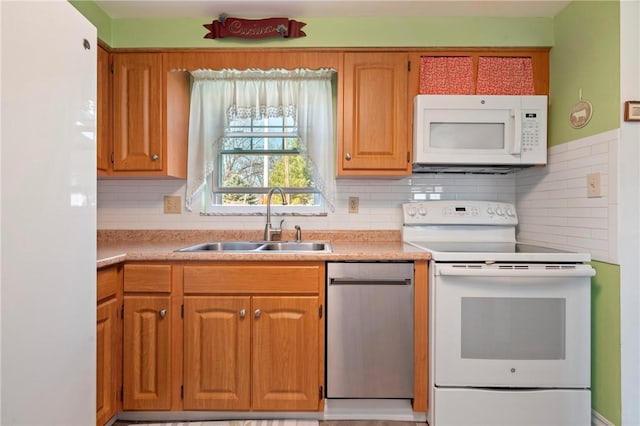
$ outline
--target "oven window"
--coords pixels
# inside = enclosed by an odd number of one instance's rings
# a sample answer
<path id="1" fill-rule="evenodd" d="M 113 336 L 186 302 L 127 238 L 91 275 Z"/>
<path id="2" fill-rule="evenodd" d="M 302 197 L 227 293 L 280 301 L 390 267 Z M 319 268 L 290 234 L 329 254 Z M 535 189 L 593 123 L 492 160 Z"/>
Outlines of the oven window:
<path id="1" fill-rule="evenodd" d="M 461 355 L 463 359 L 531 360 L 565 360 L 565 298 L 507 298 L 485 297 L 462 297 L 461 329 Z"/>

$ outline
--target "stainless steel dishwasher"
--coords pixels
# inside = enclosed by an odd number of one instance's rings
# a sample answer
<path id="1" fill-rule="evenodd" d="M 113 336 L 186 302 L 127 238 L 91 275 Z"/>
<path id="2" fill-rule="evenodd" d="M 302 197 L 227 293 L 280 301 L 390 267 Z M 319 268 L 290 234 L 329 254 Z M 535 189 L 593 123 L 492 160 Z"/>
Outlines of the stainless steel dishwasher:
<path id="1" fill-rule="evenodd" d="M 327 398 L 413 398 L 413 262 L 328 262 L 327 267 Z"/>

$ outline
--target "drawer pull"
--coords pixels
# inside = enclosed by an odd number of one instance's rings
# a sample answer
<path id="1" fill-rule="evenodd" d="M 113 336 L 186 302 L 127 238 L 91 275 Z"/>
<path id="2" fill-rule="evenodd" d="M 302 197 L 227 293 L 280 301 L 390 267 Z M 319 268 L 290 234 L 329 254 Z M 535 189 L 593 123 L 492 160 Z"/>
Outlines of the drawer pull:
<path id="1" fill-rule="evenodd" d="M 164 319 L 166 315 L 167 311 L 166 309 L 163 309 L 159 311 L 159 315 L 161 319 Z"/>

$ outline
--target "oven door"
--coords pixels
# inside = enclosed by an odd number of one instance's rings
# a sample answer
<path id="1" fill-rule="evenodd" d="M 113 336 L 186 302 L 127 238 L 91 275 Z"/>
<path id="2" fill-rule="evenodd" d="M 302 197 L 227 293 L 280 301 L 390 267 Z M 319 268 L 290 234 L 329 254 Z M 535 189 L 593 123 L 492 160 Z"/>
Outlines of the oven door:
<path id="1" fill-rule="evenodd" d="M 433 290 L 435 363 L 434 385 L 444 387 L 451 386 L 532 388 L 537 387 L 564 388 L 590 388 L 590 278 L 595 272 L 589 265 L 550 265 L 538 264 L 524 265 L 435 263 Z"/>

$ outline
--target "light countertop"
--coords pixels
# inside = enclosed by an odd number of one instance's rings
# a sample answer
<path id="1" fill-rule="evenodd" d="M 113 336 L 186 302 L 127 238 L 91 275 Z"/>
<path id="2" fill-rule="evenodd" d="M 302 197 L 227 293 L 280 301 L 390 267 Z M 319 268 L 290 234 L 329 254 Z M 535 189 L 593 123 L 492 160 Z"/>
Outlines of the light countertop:
<path id="1" fill-rule="evenodd" d="M 246 252 L 176 252 L 175 250 L 195 244 L 211 241 L 234 240 L 258 241 L 262 239 L 258 231 L 158 231 L 131 230 L 127 231 L 98 231 L 97 258 L 97 269 L 125 261 L 299 261 L 390 260 L 427 260 L 431 258 L 429 253 L 402 242 L 399 231 L 311 231 L 303 233 L 303 241 L 311 241 L 330 242 L 333 252 L 289 252 L 285 253 L 271 252 L 250 253 Z M 283 240 L 292 240 L 296 237 L 285 234 Z"/>

